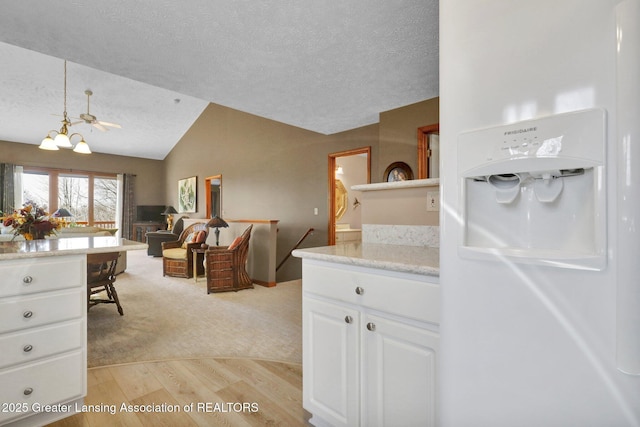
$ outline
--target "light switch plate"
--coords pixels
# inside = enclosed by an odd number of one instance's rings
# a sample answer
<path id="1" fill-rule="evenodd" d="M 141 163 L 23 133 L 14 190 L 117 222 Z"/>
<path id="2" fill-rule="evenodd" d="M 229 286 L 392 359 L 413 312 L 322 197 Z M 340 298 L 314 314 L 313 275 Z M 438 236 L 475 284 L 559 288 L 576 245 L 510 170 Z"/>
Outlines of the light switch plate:
<path id="1" fill-rule="evenodd" d="M 427 192 L 427 211 L 439 211 L 440 206 L 439 205 L 439 191 L 435 191 L 433 192 Z"/>

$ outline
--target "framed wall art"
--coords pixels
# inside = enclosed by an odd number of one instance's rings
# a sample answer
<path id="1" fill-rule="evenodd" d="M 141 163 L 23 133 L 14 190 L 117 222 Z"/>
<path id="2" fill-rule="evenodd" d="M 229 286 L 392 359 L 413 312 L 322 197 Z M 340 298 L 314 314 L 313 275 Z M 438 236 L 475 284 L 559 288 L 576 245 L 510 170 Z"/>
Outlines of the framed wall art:
<path id="1" fill-rule="evenodd" d="M 411 169 L 406 163 L 402 162 L 394 162 L 387 167 L 384 173 L 384 178 L 383 176 L 385 182 L 392 182 L 409 180 L 413 180 L 413 174 Z"/>
<path id="2" fill-rule="evenodd" d="M 189 178 L 181 179 L 178 182 L 178 213 L 196 213 L 197 179 L 198 177 L 194 176 Z"/>

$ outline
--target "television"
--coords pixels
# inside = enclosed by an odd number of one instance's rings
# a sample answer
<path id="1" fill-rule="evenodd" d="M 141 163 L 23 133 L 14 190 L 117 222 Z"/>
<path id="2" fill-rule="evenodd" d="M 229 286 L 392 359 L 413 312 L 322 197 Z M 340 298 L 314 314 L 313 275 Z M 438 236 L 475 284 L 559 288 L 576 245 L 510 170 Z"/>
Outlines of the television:
<path id="1" fill-rule="evenodd" d="M 165 216 L 162 214 L 166 207 L 163 205 L 139 205 L 136 209 L 136 222 L 165 222 L 166 220 Z"/>

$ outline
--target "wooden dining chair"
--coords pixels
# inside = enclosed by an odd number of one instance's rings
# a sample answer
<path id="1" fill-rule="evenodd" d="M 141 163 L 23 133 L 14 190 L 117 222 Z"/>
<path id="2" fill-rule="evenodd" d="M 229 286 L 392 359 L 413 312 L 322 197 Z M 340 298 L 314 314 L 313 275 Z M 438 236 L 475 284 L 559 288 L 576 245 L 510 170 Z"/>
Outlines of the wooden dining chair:
<path id="1" fill-rule="evenodd" d="M 123 316 L 123 310 L 118 297 L 114 284 L 116 280 L 115 272 L 118 259 L 120 254 L 116 252 L 110 253 L 87 254 L 87 311 L 93 306 L 102 303 L 116 304 L 120 316 Z M 103 292 L 107 295 L 101 298 L 92 296 Z"/>

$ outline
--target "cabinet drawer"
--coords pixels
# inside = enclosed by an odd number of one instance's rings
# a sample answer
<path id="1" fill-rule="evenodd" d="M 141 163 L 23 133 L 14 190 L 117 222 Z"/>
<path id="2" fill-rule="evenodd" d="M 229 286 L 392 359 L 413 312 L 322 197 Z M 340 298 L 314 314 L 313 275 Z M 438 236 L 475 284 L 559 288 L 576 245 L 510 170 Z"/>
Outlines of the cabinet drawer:
<path id="1" fill-rule="evenodd" d="M 13 331 L 40 326 L 52 323 L 79 318 L 84 315 L 86 292 L 83 288 L 79 289 L 40 294 L 28 297 L 16 297 L 0 300 L 0 333 Z"/>
<path id="2" fill-rule="evenodd" d="M 86 366 L 84 360 L 86 355 L 81 350 L 54 358 L 8 370 L 0 372 L 0 402 L 16 404 L 23 404 L 28 410 L 32 410 L 34 404 L 44 405 L 65 402 L 81 397 L 86 394 L 85 383 Z M 7 412 L 0 412 L 0 424 L 13 418 L 17 418 L 25 415 L 25 413 Z"/>
<path id="3" fill-rule="evenodd" d="M 401 316 L 438 324 L 440 320 L 440 292 L 438 284 L 429 283 L 426 277 L 414 275 L 395 276 L 385 271 L 378 272 L 373 269 L 350 269 L 305 263 L 303 265 L 303 291 L 315 294 Z"/>
<path id="4" fill-rule="evenodd" d="M 85 282 L 85 256 L 74 256 L 72 257 L 43 257 L 0 262 L 0 297 L 28 294 L 82 286 Z"/>
<path id="5" fill-rule="evenodd" d="M 30 329 L 26 332 L 22 332 L 0 335 L 0 369 L 13 365 L 34 361 L 49 356 L 62 353 L 83 347 L 84 337 L 85 322 L 81 320 L 70 321 L 72 322 L 59 323 L 52 326 Z"/>

